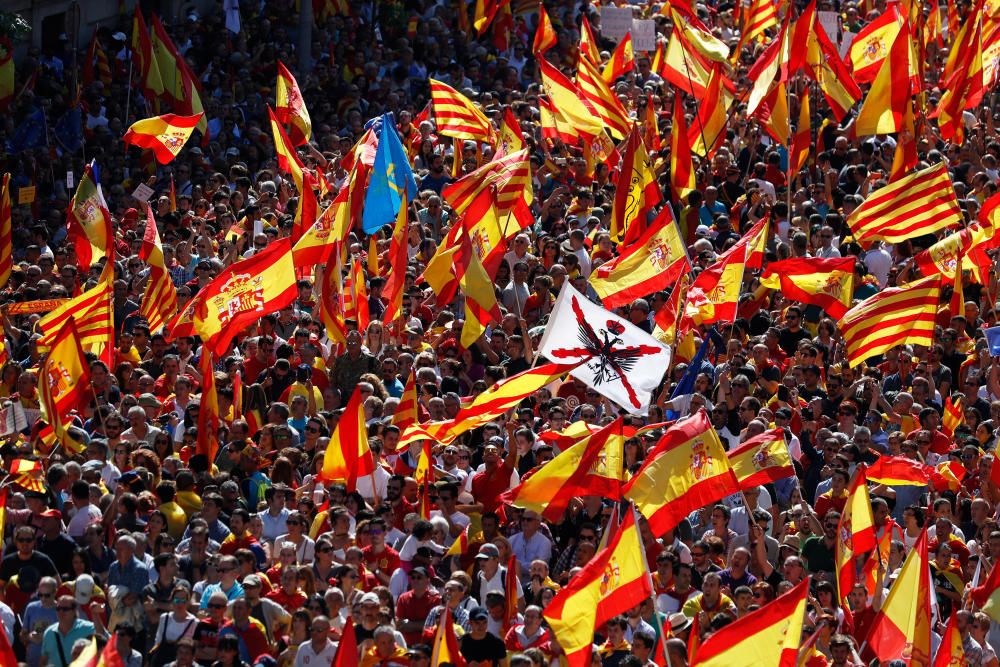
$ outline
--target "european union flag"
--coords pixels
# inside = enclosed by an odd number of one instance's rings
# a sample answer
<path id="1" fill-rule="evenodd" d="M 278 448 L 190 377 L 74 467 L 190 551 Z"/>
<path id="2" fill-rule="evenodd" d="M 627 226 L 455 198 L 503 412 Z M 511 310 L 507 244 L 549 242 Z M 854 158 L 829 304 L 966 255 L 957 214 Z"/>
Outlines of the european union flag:
<path id="1" fill-rule="evenodd" d="M 395 221 L 405 191 L 408 200 L 412 200 L 417 194 L 417 186 L 406 154 L 390 115 L 386 114 L 381 120 L 382 127 L 363 211 L 362 228 L 366 234 L 371 234 L 382 226 Z"/>
<path id="2" fill-rule="evenodd" d="M 61 117 L 56 121 L 53 130 L 55 136 L 57 140 L 67 152 L 74 153 L 80 150 L 83 142 L 82 115 L 78 105 L 74 105 Z"/>
<path id="3" fill-rule="evenodd" d="M 711 336 L 706 335 L 699 349 L 690 363 L 687 369 L 675 388 L 671 395 L 671 400 L 676 398 L 694 393 L 695 385 L 695 381 L 701 372 L 703 363 L 709 345 L 712 340 Z M 666 420 L 675 420 L 680 418 L 681 414 L 673 410 L 667 409 L 665 415 Z"/>
<path id="4" fill-rule="evenodd" d="M 47 146 L 47 132 L 45 114 L 41 108 L 36 108 L 21 125 L 16 128 L 12 136 L 8 139 L 6 148 L 9 153 L 17 153 L 36 148 L 43 148 Z"/>
<path id="5" fill-rule="evenodd" d="M 990 355 L 995 357 L 1000 356 L 1000 326 L 987 328 L 983 330 L 988 343 Z"/>

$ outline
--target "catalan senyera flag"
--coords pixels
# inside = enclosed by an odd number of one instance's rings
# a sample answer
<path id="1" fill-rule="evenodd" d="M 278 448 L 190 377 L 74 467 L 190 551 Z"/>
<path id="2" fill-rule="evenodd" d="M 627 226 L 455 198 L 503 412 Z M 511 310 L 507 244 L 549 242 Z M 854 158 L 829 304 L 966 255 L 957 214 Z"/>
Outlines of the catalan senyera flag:
<path id="1" fill-rule="evenodd" d="M 591 274 L 589 281 L 607 309 L 611 310 L 630 303 L 636 299 L 662 289 L 673 283 L 682 272 L 691 269 L 685 246 L 670 206 L 664 206 L 657 217 L 634 243 L 626 248 L 619 256 L 601 265 Z"/>
<path id="2" fill-rule="evenodd" d="M 627 32 L 617 46 L 608 62 L 603 69 L 601 74 L 604 81 L 609 84 L 613 83 L 618 78 L 628 72 L 633 70 L 635 60 L 633 44 L 630 32 Z"/>
<path id="3" fill-rule="evenodd" d="M 627 181 L 628 187 L 620 186 L 616 189 L 612 207 L 610 234 L 613 241 L 631 244 L 637 241 L 645 227 L 646 215 L 651 209 L 660 203 L 662 197 L 656 177 L 649 160 L 649 155 L 643 143 L 640 130 L 634 125 L 625 142 L 620 181 Z"/>
<path id="4" fill-rule="evenodd" d="M 734 61 L 738 58 L 744 47 L 753 41 L 764 37 L 767 30 L 778 26 L 777 8 L 772 0 L 752 0 L 750 6 L 743 23 L 743 27 L 739 42 L 732 56 Z"/>
<path id="5" fill-rule="evenodd" d="M 0 111 L 5 111 L 14 99 L 15 80 L 15 76 L 13 56 L 13 48 L 9 37 L 0 38 Z"/>
<path id="6" fill-rule="evenodd" d="M 151 332 L 157 332 L 172 317 L 176 314 L 178 307 L 176 288 L 166 266 L 161 243 L 155 220 L 152 213 L 152 207 L 147 207 L 147 222 L 139 255 L 149 266 L 148 282 L 140 306 L 140 314 L 147 322 Z"/>
<path id="7" fill-rule="evenodd" d="M 488 118 L 464 95 L 447 84 L 430 78 L 431 95 L 436 125 L 438 134 L 461 140 L 469 140 L 492 144 L 495 132 Z"/>
<path id="8" fill-rule="evenodd" d="M 931 613 L 929 596 L 932 590 L 929 569 L 927 532 L 925 528 L 906 558 L 881 608 L 871 626 L 867 639 L 868 644 L 880 660 L 888 661 L 905 654 L 910 656 L 910 665 L 931 665 L 930 639 L 931 631 Z"/>
<path id="9" fill-rule="evenodd" d="M 497 212 L 501 223 L 510 236 L 530 224 L 534 224 L 534 219 L 527 207 L 533 202 L 532 180 L 528 149 L 522 149 L 491 161 L 446 187 L 442 191 L 442 197 L 450 204 L 457 214 L 463 214 L 472 204 L 476 197 L 483 189 L 495 187 Z"/>
<path id="10" fill-rule="evenodd" d="M 239 261 L 223 270 L 190 301 L 186 308 L 179 312 L 166 327 L 174 336 L 197 335 L 218 355 L 224 354 L 232 339 L 246 327 L 267 313 L 276 312 L 296 298 L 297 290 L 289 238 L 282 238 L 272 242 L 261 252 Z"/>
<path id="11" fill-rule="evenodd" d="M 437 628 L 432 646 L 431 665 L 451 664 L 459 667 L 463 667 L 467 664 L 459 649 L 451 610 L 448 605 L 444 605 L 443 612 L 439 615 Z"/>
<path id="12" fill-rule="evenodd" d="M 934 660 L 933 667 L 949 667 L 967 665 L 965 657 L 962 634 L 957 627 L 957 605 L 953 607 Z"/>
<path id="13" fill-rule="evenodd" d="M 277 80 L 275 93 L 276 97 L 275 114 L 280 122 L 289 126 L 289 138 L 294 146 L 304 145 L 311 138 L 312 130 L 311 120 L 296 79 L 282 62 L 278 60 L 277 67 Z"/>
<path id="14" fill-rule="evenodd" d="M 800 112 L 797 126 L 792 141 L 790 153 L 788 174 L 790 179 L 794 178 L 806 163 L 812 147 L 812 141 L 810 117 L 810 105 L 808 92 L 800 97 Z"/>
<path id="15" fill-rule="evenodd" d="M 131 45 L 133 59 L 143 93 L 147 101 L 152 101 L 162 96 L 164 92 L 163 80 L 160 75 L 158 62 L 153 53 L 150 35 L 139 5 L 136 5 L 133 23 Z"/>
<path id="16" fill-rule="evenodd" d="M 40 404 L 46 420 L 58 441 L 74 454 L 84 449 L 67 432 L 67 419 L 70 412 L 81 409 L 89 398 L 90 368 L 85 358 L 78 331 L 73 318 L 69 318 L 56 334 L 48 355 L 42 365 L 38 382 Z"/>
<path id="17" fill-rule="evenodd" d="M 642 602 L 652 594 L 652 582 L 645 560 L 641 537 L 633 510 L 629 511 L 607 546 L 596 554 L 571 580 L 568 585 L 560 590 L 546 608 L 543 615 L 565 652 L 568 667 L 582 667 L 590 665 L 594 630 L 611 618 Z"/>
<path id="18" fill-rule="evenodd" d="M 589 21 L 585 15 L 581 20 L 579 50 L 581 57 L 588 59 L 595 67 L 601 63 L 600 52 Z"/>
<path id="19" fill-rule="evenodd" d="M 577 84 L 584 100 L 604 122 L 608 131 L 614 138 L 619 139 L 626 137 L 632 128 L 633 122 L 619 100 L 603 78 L 595 66 L 586 59 L 581 59 L 577 72 Z"/>
<path id="20" fill-rule="evenodd" d="M 375 461 L 368 444 L 368 437 L 360 389 L 355 389 L 340 418 L 325 452 L 320 477 L 325 483 L 344 482 L 349 492 L 357 489 L 357 479 L 374 472 Z"/>
<path id="21" fill-rule="evenodd" d="M 623 420 L 619 418 L 595 433 L 589 433 L 573 445 L 566 448 L 552 460 L 523 479 L 519 485 L 507 491 L 500 496 L 501 501 L 525 509 L 533 510 L 550 521 L 557 522 L 561 520 L 572 498 L 581 495 L 595 495 L 613 498 L 620 497 L 622 479 L 624 438 L 623 431 Z"/>
<path id="22" fill-rule="evenodd" d="M 862 554 L 875 548 L 876 542 L 873 513 L 868 489 L 864 463 L 858 466 L 848 491 L 848 498 L 840 518 L 836 543 L 836 557 L 838 577 L 839 600 L 845 600 L 857 581 L 857 557 Z"/>
<path id="23" fill-rule="evenodd" d="M 279 168 L 290 175 L 300 193 L 305 185 L 303 175 L 304 167 L 284 129 L 278 120 L 273 110 L 268 105 L 268 111 L 277 158 Z"/>
<path id="24" fill-rule="evenodd" d="M 914 173 L 875 191 L 856 209 L 848 217 L 848 224 L 858 242 L 864 244 L 877 240 L 883 240 L 889 243 L 899 243 L 917 235 L 929 234 L 961 222 L 962 216 L 954 189 L 945 164 L 941 162 Z"/>
<path id="25" fill-rule="evenodd" d="M 730 667 L 734 665 L 755 665 L 761 667 L 795 667 L 800 647 L 802 629 L 805 617 L 810 581 L 808 577 L 772 602 L 726 626 L 713 634 L 698 647 L 694 665 L 701 667 Z"/>
<path id="26" fill-rule="evenodd" d="M 202 377 L 200 405 L 198 420 L 198 436 L 195 449 L 195 453 L 205 456 L 211 466 L 214 461 L 218 452 L 219 442 L 218 433 L 222 423 L 219 411 L 218 395 L 215 377 L 215 372 L 211 350 L 203 349 L 198 362 L 198 367 Z"/>
<path id="27" fill-rule="evenodd" d="M 669 427 L 661 439 L 647 455 L 641 468 L 623 487 L 623 496 L 634 502 L 638 510 L 645 516 L 654 535 L 659 536 L 675 526 L 692 511 L 739 491 L 739 483 L 731 467 L 722 444 L 705 411 L 701 410 L 694 415 Z"/>
<path id="28" fill-rule="evenodd" d="M 558 44 L 558 37 L 544 5 L 539 3 L 539 16 L 538 25 L 534 34 L 533 42 L 532 53 L 536 55 L 542 55 L 548 50 L 554 47 Z"/>
<path id="29" fill-rule="evenodd" d="M 770 289 L 780 290 L 787 298 L 823 308 L 831 316 L 839 319 L 847 312 L 851 304 L 854 287 L 854 271 L 855 261 L 854 257 L 838 258 L 825 258 L 803 257 L 771 262 L 760 277 L 761 285 Z"/>
<path id="30" fill-rule="evenodd" d="M 973 588 L 970 592 L 970 598 L 974 604 L 996 622 L 1000 622 L 1000 561 L 994 563 L 986 580 L 980 585 Z"/>
<path id="31" fill-rule="evenodd" d="M 688 195 L 697 187 L 695 170 L 693 164 L 687 126 L 682 97 L 680 89 L 675 91 L 671 131 L 671 157 L 670 172 L 672 197 L 674 202 L 680 204 L 686 202 Z"/>
<path id="32" fill-rule="evenodd" d="M 755 436 L 728 452 L 729 462 L 742 490 L 770 483 L 793 476 L 795 473 L 793 463 L 786 444 L 783 429 L 775 428 Z"/>
<path id="33" fill-rule="evenodd" d="M 85 167 L 76 191 L 67 211 L 67 223 L 68 239 L 75 249 L 80 268 L 85 273 L 101 258 L 107 255 L 114 242 L 111 215 L 99 184 L 95 161 L 92 161 Z"/>
<path id="34" fill-rule="evenodd" d="M 577 86 L 553 65 L 544 59 L 539 59 L 538 63 L 544 90 L 552 102 L 552 108 L 557 117 L 561 117 L 578 133 L 586 138 L 597 137 L 602 131 L 604 127 L 599 116 L 584 102 L 583 95 Z"/>
<path id="35" fill-rule="evenodd" d="M 391 424 L 400 429 L 401 434 L 409 425 L 419 423 L 415 374 L 412 369 L 404 387 L 403 393 L 393 414 Z"/>
<path id="36" fill-rule="evenodd" d="M 723 94 L 723 80 L 724 76 L 721 66 L 716 65 L 713 70 L 706 89 L 705 96 L 699 106 L 698 111 L 689 129 L 688 141 L 693 153 L 711 159 L 720 146 L 725 136 L 725 130 L 728 120 L 729 98 Z"/>
<path id="37" fill-rule="evenodd" d="M 941 276 L 930 276 L 900 287 L 887 288 L 851 308 L 838 323 L 847 345 L 850 367 L 857 366 L 870 357 L 881 354 L 898 345 L 913 344 L 929 346 L 933 344 L 935 318 L 940 299 L 941 285 Z"/>
<path id="38" fill-rule="evenodd" d="M 42 336 L 38 343 L 39 351 L 44 352 L 54 345 L 58 333 L 67 326 L 70 319 L 74 320 L 81 345 L 85 350 L 99 353 L 102 349 L 109 353 L 113 345 L 114 334 L 113 327 L 113 284 L 109 277 L 99 281 L 95 287 L 70 300 L 51 311 L 40 319 L 36 325 Z"/>
<path id="39" fill-rule="evenodd" d="M 6 286 L 11 274 L 13 266 L 12 219 L 12 212 L 10 192 L 10 173 L 5 173 L 0 184 L 0 289 Z"/>
<path id="40" fill-rule="evenodd" d="M 124 135 L 123 141 L 128 144 L 152 150 L 158 162 L 166 164 L 172 161 L 179 153 L 202 118 L 204 114 L 199 114 L 192 116 L 180 116 L 173 114 L 166 114 L 137 121 L 132 125 Z"/>
<path id="41" fill-rule="evenodd" d="M 902 29 L 898 33 L 889 50 L 888 57 L 884 59 L 868 93 L 865 97 L 855 122 L 856 133 L 860 136 L 901 132 L 906 106 L 910 99 L 909 52 L 910 35 L 908 30 Z"/>
<path id="42" fill-rule="evenodd" d="M 877 484 L 882 484 L 894 486 L 903 486 L 907 485 L 920 486 L 928 485 L 928 477 L 925 467 L 920 462 L 903 457 L 882 456 L 866 470 L 867 480 Z"/>

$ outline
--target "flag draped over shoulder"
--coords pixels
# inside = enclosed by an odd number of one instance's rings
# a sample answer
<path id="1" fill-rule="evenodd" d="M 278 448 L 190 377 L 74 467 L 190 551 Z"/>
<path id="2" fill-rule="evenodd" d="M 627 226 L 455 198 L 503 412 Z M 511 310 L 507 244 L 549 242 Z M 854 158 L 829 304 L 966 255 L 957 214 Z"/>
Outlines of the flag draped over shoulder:
<path id="1" fill-rule="evenodd" d="M 590 664 L 594 630 L 611 618 L 642 602 L 652 594 L 652 583 L 645 560 L 641 537 L 633 511 L 629 511 L 618 529 L 605 548 L 596 554 L 573 578 L 568 585 L 560 590 L 545 609 L 544 616 L 564 651 L 569 667 L 583 667 Z"/>
<path id="2" fill-rule="evenodd" d="M 929 346 L 933 344 L 935 320 L 940 299 L 941 281 L 940 276 L 930 276 L 900 287 L 887 288 L 851 308 L 840 320 L 839 325 L 847 346 L 849 363 L 853 368 L 869 358 L 883 353 L 898 345 L 911 344 Z"/>
<path id="3" fill-rule="evenodd" d="M 810 580 L 806 578 L 786 593 L 770 603 L 722 628 L 713 634 L 698 647 L 693 665 L 700 667 L 731 667 L 735 665 L 753 665 L 757 667 L 796 667 L 802 628 L 805 617 Z"/>
<path id="4" fill-rule="evenodd" d="M 740 490 L 739 483 L 720 440 L 705 411 L 701 410 L 693 416 L 671 426 L 645 458 L 642 466 L 623 488 L 624 497 L 634 502 L 638 510 L 645 516 L 654 535 L 661 535 L 675 526 L 692 511 Z"/>
<path id="5" fill-rule="evenodd" d="M 355 389 L 332 435 L 324 455 L 323 464 L 319 477 L 326 483 L 342 482 L 346 484 L 348 492 L 356 490 L 358 479 L 373 472 L 375 465 L 373 455 L 369 447 L 362 396 L 359 389 Z"/>
<path id="6" fill-rule="evenodd" d="M 823 308 L 834 318 L 842 318 L 849 308 L 854 290 L 855 257 L 835 258 L 792 258 L 770 263 L 760 277 L 760 285 L 772 289 L 779 289 L 787 298 Z"/>
<path id="7" fill-rule="evenodd" d="M 146 149 L 152 150 L 158 162 L 166 164 L 172 161 L 179 153 L 200 121 L 204 114 L 200 113 L 190 116 L 181 116 L 173 114 L 166 114 L 138 121 L 131 126 L 122 138 L 125 143 Z"/>

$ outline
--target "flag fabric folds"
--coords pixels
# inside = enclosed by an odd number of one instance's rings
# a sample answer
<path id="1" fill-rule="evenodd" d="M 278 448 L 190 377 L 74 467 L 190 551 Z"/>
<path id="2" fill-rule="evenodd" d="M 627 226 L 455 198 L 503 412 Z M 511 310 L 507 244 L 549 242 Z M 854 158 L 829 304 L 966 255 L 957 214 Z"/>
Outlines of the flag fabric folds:
<path id="1" fill-rule="evenodd" d="M 634 414 L 644 414 L 648 409 L 652 392 L 659 383 L 664 372 L 670 366 L 671 350 L 625 319 L 607 311 L 586 299 L 566 281 L 550 314 L 549 321 L 538 348 L 539 354 L 556 362 L 577 364 L 573 376 Z"/>
<path id="2" fill-rule="evenodd" d="M 647 455 L 642 466 L 623 488 L 623 496 L 635 503 L 637 509 L 645 516 L 654 535 L 660 536 L 675 526 L 692 511 L 705 506 L 740 490 L 739 483 L 720 440 L 706 413 L 703 409 L 692 416 L 671 426 Z"/>
<path id="3" fill-rule="evenodd" d="M 113 325 L 113 285 L 111 279 L 107 277 L 99 281 L 95 287 L 64 303 L 41 318 L 36 325 L 43 336 L 38 342 L 38 350 L 44 352 L 53 346 L 59 333 L 72 318 L 75 323 L 80 342 L 85 350 L 98 353 L 103 349 L 107 355 L 103 358 L 109 359 L 114 338 Z"/>
<path id="4" fill-rule="evenodd" d="M 68 239 L 75 249 L 81 271 L 86 272 L 101 258 L 107 256 L 110 262 L 114 239 L 111 215 L 101 189 L 95 162 L 93 161 L 85 167 L 76 191 L 67 211 L 67 227 Z"/>
<path id="5" fill-rule="evenodd" d="M 632 43 L 631 33 L 626 33 L 615 49 L 606 65 L 602 71 L 602 77 L 606 83 L 611 84 L 618 78 L 633 69 L 635 60 L 633 42 Z"/>
<path id="6" fill-rule="evenodd" d="M 61 328 L 57 331 L 49 353 L 42 366 L 38 383 L 40 405 L 47 421 L 57 439 L 73 453 L 82 452 L 83 446 L 70 436 L 67 431 L 69 413 L 75 410 L 80 410 L 89 399 L 90 368 L 84 356 L 84 352 L 80 342 L 80 335 L 73 319 L 69 318 Z"/>
<path id="7" fill-rule="evenodd" d="M 451 609 L 448 605 L 444 605 L 443 610 L 439 617 L 436 631 L 432 646 L 431 665 L 451 664 L 457 667 L 463 667 L 466 663 L 464 658 L 460 652 L 456 636 Z"/>
<path id="8" fill-rule="evenodd" d="M 545 609 L 544 616 L 566 654 L 568 667 L 583 667 L 590 664 L 593 635 L 596 627 L 603 625 L 607 620 L 639 604 L 652 594 L 652 583 L 645 560 L 641 537 L 633 511 L 629 511 L 606 547 L 596 554 L 573 578 L 568 585 L 560 590 Z"/>
<path id="9" fill-rule="evenodd" d="M 362 227 L 365 234 L 371 234 L 383 225 L 395 221 L 401 204 L 406 200 L 413 200 L 417 195 L 417 187 L 409 161 L 390 114 L 384 114 L 381 120 L 381 130 L 373 169 L 370 174 L 363 212 Z"/>
<path id="10" fill-rule="evenodd" d="M 634 125 L 625 142 L 620 178 L 613 201 L 610 228 L 610 234 L 613 241 L 630 244 L 639 238 L 645 225 L 647 213 L 661 201 L 661 195 L 658 183 L 649 160 L 649 154 L 642 140 L 642 132 Z"/>
<path id="11" fill-rule="evenodd" d="M 158 332 L 167 321 L 176 314 L 178 307 L 177 292 L 165 262 L 161 243 L 151 206 L 147 210 L 147 222 L 139 255 L 149 266 L 149 276 L 140 306 L 140 315 L 146 320 L 151 332 Z"/>
<path id="12" fill-rule="evenodd" d="M 962 215 L 945 163 L 940 162 L 921 171 L 915 172 L 874 192 L 848 216 L 847 222 L 857 241 L 865 246 L 876 240 L 883 240 L 889 243 L 899 243 L 915 236 L 927 234 L 961 223 Z"/>
<path id="13" fill-rule="evenodd" d="M 532 54 L 541 55 L 558 44 L 558 37 L 546 10 L 543 4 L 539 4 L 539 17 L 538 24 L 533 39 Z"/>
<path id="14" fill-rule="evenodd" d="M 981 585 L 973 587 L 969 594 L 973 603 L 996 622 L 1000 622 L 1000 561 L 996 561 L 993 565 L 987 578 Z"/>
<path id="15" fill-rule="evenodd" d="M 289 137 L 293 146 L 299 146 L 308 142 L 311 137 L 312 129 L 311 120 L 296 80 L 292 74 L 282 62 L 278 60 L 277 67 L 277 80 L 275 94 L 275 114 L 280 122 L 289 126 Z"/>
<path id="16" fill-rule="evenodd" d="M 600 135 L 604 128 L 601 118 L 594 113 L 584 101 L 583 96 L 578 87 L 553 65 L 544 59 L 539 59 L 538 64 L 544 89 L 553 104 L 553 111 L 583 137 L 591 139 Z"/>
<path id="17" fill-rule="evenodd" d="M 431 97 L 438 134 L 461 140 L 468 140 L 491 143 L 494 131 L 488 118 L 464 95 L 447 84 L 430 78 Z"/>
<path id="18" fill-rule="evenodd" d="M 365 421 L 363 402 L 360 389 L 355 389 L 338 422 L 325 452 L 321 471 L 318 476 L 326 483 L 344 482 L 349 492 L 356 490 L 358 478 L 374 473 L 375 465 L 373 455 L 369 447 L 367 429 Z"/>
<path id="19" fill-rule="evenodd" d="M 881 354 L 898 345 L 911 344 L 929 346 L 933 344 L 935 320 L 940 299 L 941 281 L 940 276 L 930 276 L 900 287 L 887 288 L 851 308 L 840 320 L 839 326 L 847 346 L 850 367 L 857 366 L 870 357 Z"/>
<path id="20" fill-rule="evenodd" d="M 792 258 L 770 263 L 760 277 L 760 285 L 772 289 L 779 289 L 787 298 L 823 308 L 833 317 L 838 319 L 844 316 L 850 307 L 854 290 L 854 275 L 855 257 L 837 258 L 810 258 Z"/>
<path id="21" fill-rule="evenodd" d="M 728 452 L 729 462 L 742 490 L 778 481 L 795 475 L 794 466 L 785 441 L 783 429 L 775 428 L 755 436 Z"/>
<path id="22" fill-rule="evenodd" d="M 131 126 L 122 138 L 125 143 L 139 147 L 152 150 L 158 162 L 166 164 L 172 161 L 179 153 L 202 118 L 204 113 L 191 116 L 180 116 L 173 114 L 166 114 L 138 121 Z"/>
<path id="23" fill-rule="evenodd" d="M 211 350 L 203 349 L 199 358 L 198 367 L 202 377 L 200 404 L 198 419 L 198 437 L 196 443 L 195 452 L 206 457 L 209 463 L 213 463 L 218 452 L 219 442 L 218 433 L 222 424 L 218 404 L 218 394 L 216 385 L 214 365 Z"/>
<path id="24" fill-rule="evenodd" d="M 907 28 L 899 31 L 889 50 L 888 57 L 884 60 L 860 109 L 855 124 L 857 134 L 861 136 L 901 132 L 906 106 L 910 100 L 909 54 L 910 35 Z"/>
<path id="25" fill-rule="evenodd" d="M 875 548 L 876 542 L 873 513 L 867 483 L 864 464 L 859 464 L 849 488 L 847 499 L 839 521 L 835 555 L 837 564 L 839 599 L 845 601 L 857 580 L 857 557 L 862 554 Z M 826 520 L 820 516 L 821 521 Z"/>
<path id="26" fill-rule="evenodd" d="M 671 130 L 670 153 L 671 158 L 670 170 L 672 199 L 676 203 L 684 203 L 691 191 L 695 190 L 697 186 L 695 171 L 692 160 L 686 120 L 681 92 L 678 89 L 675 93 Z"/>
<path id="27" fill-rule="evenodd" d="M 925 466 L 917 461 L 900 456 L 881 456 L 866 471 L 867 480 L 877 484 L 882 484 L 892 486 L 925 486 L 929 481 Z"/>

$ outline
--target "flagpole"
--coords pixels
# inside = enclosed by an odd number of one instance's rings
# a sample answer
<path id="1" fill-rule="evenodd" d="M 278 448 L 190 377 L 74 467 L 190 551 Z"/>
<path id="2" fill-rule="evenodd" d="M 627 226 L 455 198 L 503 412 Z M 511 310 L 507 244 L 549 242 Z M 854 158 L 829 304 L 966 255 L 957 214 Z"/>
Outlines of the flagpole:
<path id="1" fill-rule="evenodd" d="M 656 603 L 655 588 L 647 558 L 643 542 L 642 532 L 639 528 L 639 517 L 634 505 L 631 501 L 627 501 L 631 512 L 633 513 L 633 519 L 640 548 L 640 552 L 645 572 L 649 582 L 651 592 L 650 599 L 652 603 L 653 617 L 654 621 L 658 621 Z M 666 635 L 666 630 L 661 623 L 660 626 L 659 639 L 662 646 L 667 667 L 672 667 L 672 662 L 669 655 L 668 646 Z"/>
<path id="2" fill-rule="evenodd" d="M 123 122 L 126 127 L 130 126 L 129 120 L 130 98 L 131 98 L 133 66 L 133 58 L 129 57 L 129 69 L 127 81 L 127 87 L 125 109 Z"/>

